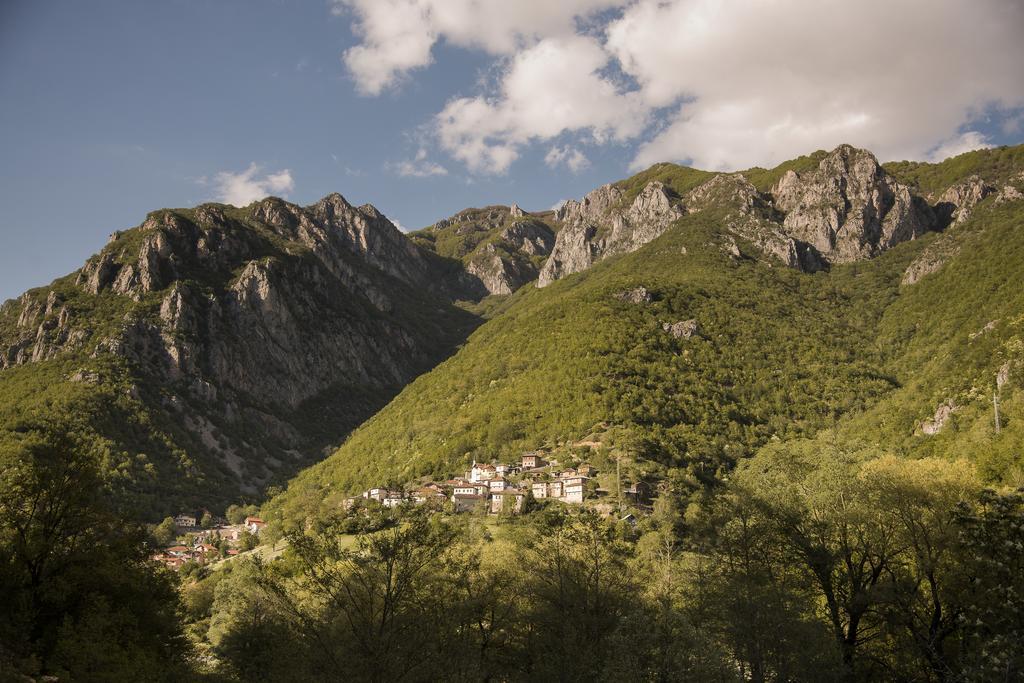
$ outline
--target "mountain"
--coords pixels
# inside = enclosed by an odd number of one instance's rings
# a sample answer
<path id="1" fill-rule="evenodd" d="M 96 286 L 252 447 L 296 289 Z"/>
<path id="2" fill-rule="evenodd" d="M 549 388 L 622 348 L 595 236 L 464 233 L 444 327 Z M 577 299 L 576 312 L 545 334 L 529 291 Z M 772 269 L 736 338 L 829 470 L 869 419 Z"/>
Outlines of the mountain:
<path id="1" fill-rule="evenodd" d="M 272 197 L 240 209 L 218 204 L 152 212 L 139 227 L 119 233 L 78 271 L 0 306 L 0 448 L 15 447 L 35 428 L 71 430 L 104 452 L 109 483 L 146 518 L 263 495 L 346 440 L 331 457 L 300 475 L 267 510 L 294 520 L 363 485 L 459 471 L 466 463 L 542 446 L 593 459 L 628 455 L 630 476 L 673 480 L 694 493 L 726 477 L 735 463 L 770 442 L 831 432 L 884 441 L 907 453 L 986 446 L 992 477 L 1014 477 L 1015 460 L 986 433 L 997 376 L 1002 414 L 1001 444 L 1019 437 L 1015 388 L 1019 348 L 1019 225 L 1024 155 L 1021 147 L 972 152 L 936 165 L 904 162 L 882 166 L 869 152 L 845 145 L 764 169 L 720 174 L 663 163 L 548 212 L 527 213 L 515 205 L 471 209 L 405 236 L 372 206 L 353 207 L 337 193 L 305 208 Z"/>
<path id="2" fill-rule="evenodd" d="M 377 410 L 406 383 L 450 353 L 478 321 L 450 302 L 464 295 L 446 286 L 451 264 L 412 243 L 373 206 L 354 207 L 336 193 L 306 208 L 271 197 L 241 209 L 216 204 L 152 212 L 138 228 L 112 234 L 110 242 L 78 271 L 5 303 L 0 310 L 0 413 L 8 441 L 28 422 L 73 415 L 76 429 L 110 448 L 109 472 L 146 517 L 159 517 L 189 506 L 219 506 L 243 496 L 258 499 L 268 484 L 281 483 Z"/>
<path id="3" fill-rule="evenodd" d="M 459 260 L 464 267 L 459 279 L 461 286 L 477 297 L 509 294 L 537 277 L 541 268 L 551 253 L 560 224 L 553 220 L 552 212 L 527 213 L 515 205 L 509 206 L 491 206 L 480 209 L 466 209 L 425 229 L 408 235 L 415 243 L 443 257 Z"/>
<path id="4" fill-rule="evenodd" d="M 890 177 L 869 152 L 844 145 L 821 158 L 817 167 L 800 173 L 788 168 L 766 194 L 759 191 L 743 174 L 670 173 L 662 180 L 656 170 L 637 193 L 638 179 L 604 186 L 579 201 L 568 201 L 555 216 L 567 226 L 559 234 L 551 256 L 540 273 L 538 285 L 543 287 L 562 277 L 584 270 L 604 257 L 633 251 L 656 238 L 682 216 L 717 206 L 729 211 L 724 220 L 733 232 L 758 243 L 762 250 L 780 259 L 784 264 L 806 270 L 816 270 L 831 264 L 869 258 L 897 244 L 919 237 L 926 231 L 943 227 L 925 200 L 912 194 L 909 187 Z"/>
<path id="5" fill-rule="evenodd" d="M 390 404 L 353 432 L 335 454 L 299 475 L 284 494 L 271 501 L 265 513 L 290 523 L 334 506 L 340 497 L 369 486 L 461 472 L 473 459 L 509 458 L 538 446 L 562 453 L 564 461 L 587 459 L 606 469 L 624 455 L 629 477 L 672 482 L 674 490 L 693 493 L 726 478 L 734 465 L 766 444 L 827 434 L 906 455 L 953 453 L 981 461 L 992 480 L 1013 481 L 1022 471 L 1013 449 L 1024 436 L 1018 377 L 1023 370 L 1024 240 L 1019 227 L 1024 220 L 1024 147 L 978 151 L 937 164 L 879 164 L 869 152 L 845 146 L 766 169 L 721 175 L 665 164 L 565 205 L 553 218 L 562 225 L 535 287 L 524 285 L 447 360 L 409 385 Z M 1001 430 L 994 432 L 992 393 L 1000 402 Z"/>

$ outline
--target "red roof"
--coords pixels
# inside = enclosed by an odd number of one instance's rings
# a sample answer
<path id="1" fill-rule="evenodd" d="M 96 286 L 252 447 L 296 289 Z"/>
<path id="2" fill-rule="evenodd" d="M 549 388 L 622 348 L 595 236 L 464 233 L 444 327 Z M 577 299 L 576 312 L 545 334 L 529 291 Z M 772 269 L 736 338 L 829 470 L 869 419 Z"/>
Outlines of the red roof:
<path id="1" fill-rule="evenodd" d="M 263 525 L 264 521 L 258 517 L 250 516 L 245 518 L 245 524 L 248 525 L 252 523 Z"/>

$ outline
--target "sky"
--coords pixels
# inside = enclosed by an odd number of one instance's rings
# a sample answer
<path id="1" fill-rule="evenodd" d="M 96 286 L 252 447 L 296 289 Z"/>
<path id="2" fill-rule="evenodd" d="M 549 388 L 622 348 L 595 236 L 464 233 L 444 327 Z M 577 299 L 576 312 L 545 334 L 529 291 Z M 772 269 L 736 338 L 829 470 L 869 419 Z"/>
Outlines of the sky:
<path id="1" fill-rule="evenodd" d="M 845 142 L 872 149 L 881 160 L 939 160 L 974 148 L 1024 142 L 1024 3 L 1019 0 L 381 0 L 0 0 L 0 302 L 74 270 L 102 247 L 111 232 L 140 225 L 148 211 L 218 200 L 240 206 L 270 193 L 306 205 L 335 190 L 354 204 L 372 203 L 404 230 L 419 229 L 466 207 L 516 203 L 528 210 L 541 210 L 664 160 L 718 171 L 766 166 Z"/>

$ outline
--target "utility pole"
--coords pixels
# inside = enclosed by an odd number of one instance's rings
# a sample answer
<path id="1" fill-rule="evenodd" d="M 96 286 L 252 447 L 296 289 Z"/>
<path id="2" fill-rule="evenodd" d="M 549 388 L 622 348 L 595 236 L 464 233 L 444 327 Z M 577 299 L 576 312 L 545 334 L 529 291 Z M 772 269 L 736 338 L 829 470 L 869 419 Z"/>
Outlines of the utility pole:
<path id="1" fill-rule="evenodd" d="M 994 414 L 995 424 L 995 433 L 999 434 L 1001 429 L 1001 425 L 999 409 L 999 403 L 998 392 L 994 392 L 993 397 Z"/>

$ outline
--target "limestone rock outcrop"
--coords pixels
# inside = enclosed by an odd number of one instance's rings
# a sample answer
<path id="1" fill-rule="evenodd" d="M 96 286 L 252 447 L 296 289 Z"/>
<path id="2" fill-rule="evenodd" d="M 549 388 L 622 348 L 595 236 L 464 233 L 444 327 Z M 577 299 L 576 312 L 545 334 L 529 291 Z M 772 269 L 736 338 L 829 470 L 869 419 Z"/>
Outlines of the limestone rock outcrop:
<path id="1" fill-rule="evenodd" d="M 777 259 L 787 266 L 812 271 L 822 269 L 823 263 L 816 251 L 807 244 L 787 235 L 777 221 L 774 208 L 741 173 L 716 175 L 687 194 L 685 201 L 688 211 L 692 213 L 716 209 L 723 213 L 724 225 L 739 236 L 752 243 L 765 254 Z"/>
<path id="2" fill-rule="evenodd" d="M 924 277 L 941 269 L 948 261 L 959 253 L 960 247 L 957 243 L 950 240 L 943 239 L 930 245 L 916 258 L 907 267 L 901 280 L 901 286 L 914 285 Z"/>
<path id="3" fill-rule="evenodd" d="M 676 339 L 689 339 L 700 334 L 700 328 L 697 320 L 691 319 L 685 321 L 681 321 L 674 323 L 662 323 L 662 329 L 667 332 Z"/>
<path id="4" fill-rule="evenodd" d="M 569 200 L 556 211 L 555 218 L 562 224 L 550 256 L 541 270 L 538 279 L 538 287 L 543 287 L 564 276 L 584 270 L 600 259 L 615 254 L 632 252 L 657 238 L 676 220 L 686 214 L 678 200 L 661 182 L 653 181 L 646 185 L 627 207 L 622 207 L 626 197 L 622 190 L 613 185 L 605 185 L 586 195 L 582 201 Z"/>
<path id="5" fill-rule="evenodd" d="M 765 195 L 739 173 L 717 174 L 679 198 L 660 181 L 650 181 L 627 208 L 625 191 L 615 185 L 602 186 L 579 201 L 569 200 L 554 215 L 562 225 L 552 252 L 540 273 L 537 286 L 542 287 L 562 277 L 585 270 L 604 257 L 634 251 L 661 235 L 673 222 L 683 216 L 712 210 L 722 217 L 723 227 L 755 246 L 761 253 L 790 267 L 812 272 L 839 263 L 871 258 L 896 245 L 942 227 L 934 210 L 908 187 L 889 176 L 870 152 L 843 144 L 823 157 L 816 168 L 806 172 L 787 171 Z M 971 181 L 950 190 L 946 200 L 952 220 L 965 220 L 973 207 L 991 188 Z"/>
<path id="6" fill-rule="evenodd" d="M 969 218 L 977 204 L 983 199 L 995 191 L 994 187 L 988 184 L 980 177 L 975 174 L 966 179 L 951 186 L 940 195 L 935 205 L 935 210 L 937 219 L 941 225 L 958 226 Z"/>
<path id="7" fill-rule="evenodd" d="M 536 278 L 536 269 L 528 265 L 524 266 L 521 260 L 502 255 L 494 244 L 485 244 L 466 264 L 466 271 L 480 283 L 488 294 L 499 295 L 506 295 L 512 293 L 524 284 Z"/>
<path id="8" fill-rule="evenodd" d="M 641 286 L 635 288 L 618 292 L 614 296 L 618 300 L 637 305 L 651 303 L 653 300 L 653 294 L 645 287 Z"/>
<path id="9" fill-rule="evenodd" d="M 911 189 L 888 176 L 870 152 L 843 145 L 822 158 L 817 169 L 802 176 L 790 170 L 776 183 L 771 192 L 776 208 L 784 213 L 783 231 L 792 238 L 809 244 L 830 263 L 844 263 L 872 257 L 902 242 L 919 237 L 935 225 L 935 216 L 924 200 L 911 194 Z"/>
<path id="10" fill-rule="evenodd" d="M 441 256 L 460 260 L 464 267 L 453 288 L 464 298 L 478 298 L 489 295 L 507 295 L 537 278 L 541 263 L 550 254 L 555 242 L 555 230 L 537 214 L 530 214 L 514 204 L 508 207 L 499 205 L 464 210 L 414 235 L 419 243 Z"/>
<path id="11" fill-rule="evenodd" d="M 936 409 L 933 416 L 923 421 L 919 427 L 921 433 L 931 436 L 940 433 L 956 411 L 960 409 L 954 402 L 950 400 L 939 405 Z"/>

